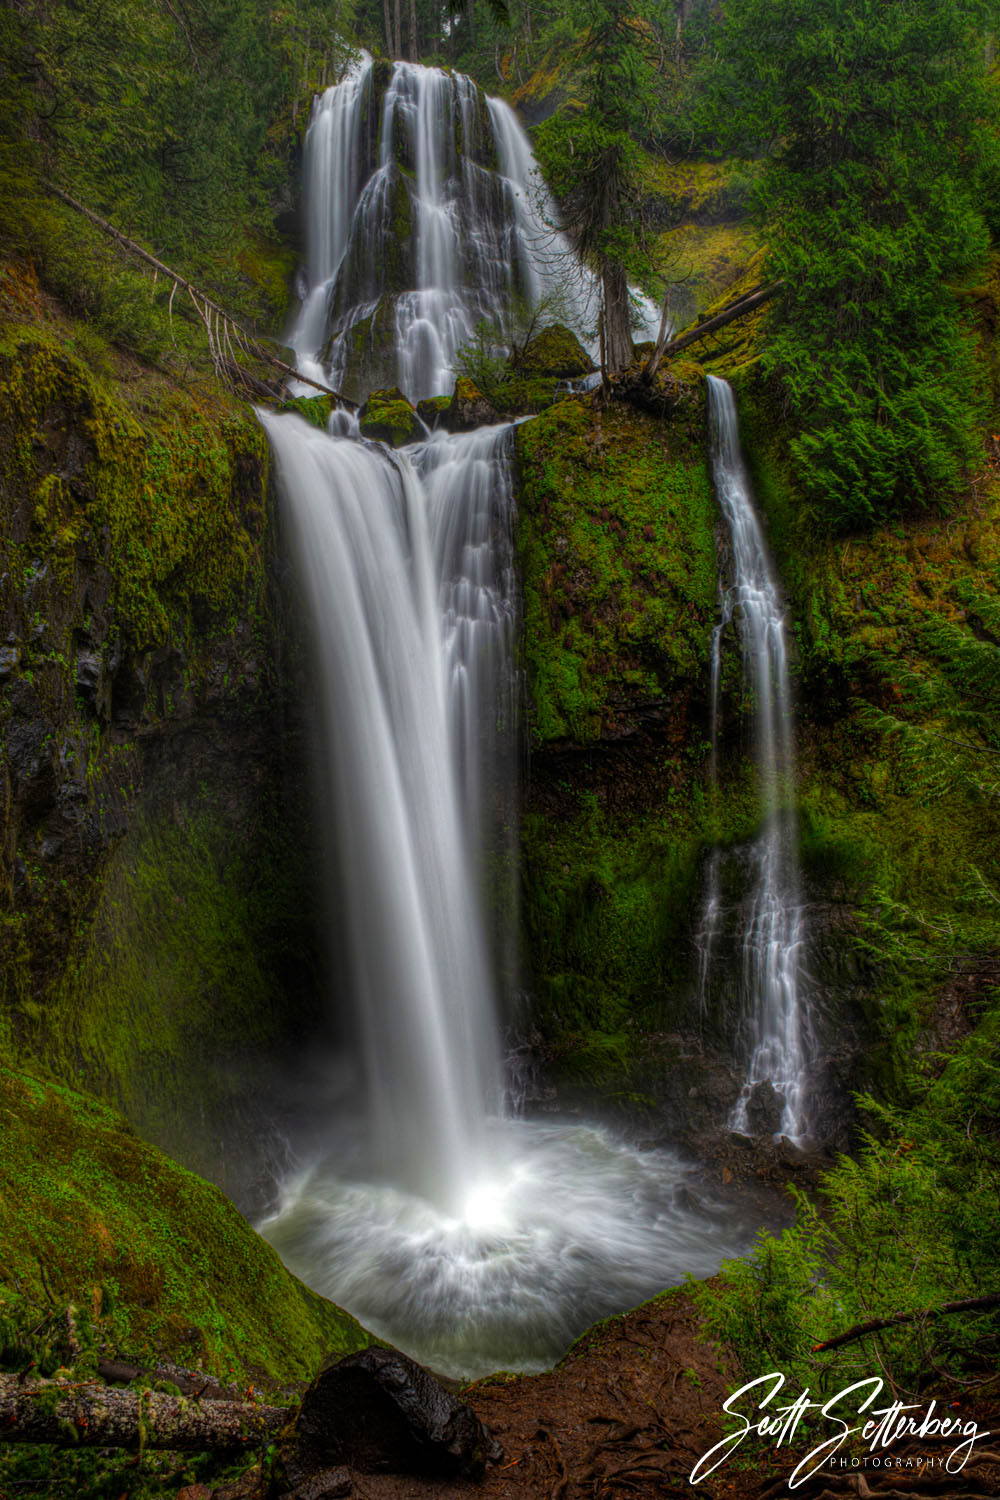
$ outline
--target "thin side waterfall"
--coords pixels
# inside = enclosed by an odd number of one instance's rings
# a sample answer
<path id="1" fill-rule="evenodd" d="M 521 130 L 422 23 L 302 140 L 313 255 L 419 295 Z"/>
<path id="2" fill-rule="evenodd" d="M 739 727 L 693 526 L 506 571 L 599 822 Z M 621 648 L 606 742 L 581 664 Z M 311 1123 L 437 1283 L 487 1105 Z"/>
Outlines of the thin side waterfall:
<path id="1" fill-rule="evenodd" d="M 724 380 L 708 377 L 713 479 L 731 540 L 733 578 L 712 643 L 712 772 L 715 780 L 722 633 L 730 618 L 738 623 L 745 677 L 754 697 L 754 741 L 763 826 L 748 852 L 750 900 L 742 944 L 740 1014 L 748 1061 L 744 1087 L 730 1121 L 731 1129 L 748 1131 L 747 1105 L 758 1085 L 771 1084 L 781 1108 L 780 1132 L 797 1141 L 808 1136 L 807 1059 L 808 1018 L 805 1014 L 800 966 L 804 937 L 794 798 L 794 744 L 783 602 L 754 505 L 739 440 L 738 422 L 732 390 Z M 704 994 L 719 913 L 719 850 L 710 855 L 703 923 L 701 987 Z"/>
<path id="2" fill-rule="evenodd" d="M 497 879 L 516 887 L 516 583 L 513 564 L 512 427 L 433 435 L 399 453 L 360 437 L 357 419 L 336 412 L 323 433 L 296 416 L 263 413 L 312 626 L 336 869 L 330 917 L 347 950 L 348 1002 L 362 1043 L 364 1108 L 346 1091 L 300 1151 L 275 1211 L 260 1227 L 294 1271 L 383 1336 L 446 1373 L 469 1378 L 498 1368 L 539 1369 L 553 1362 L 588 1324 L 692 1273 L 707 1274 L 747 1243 L 753 1227 L 709 1199 L 694 1204 L 686 1186 L 692 1171 L 671 1151 L 638 1151 L 598 1126 L 504 1117 L 500 1022 L 504 986 L 516 983 L 515 927 L 494 934 L 486 908 L 515 909 Z M 546 230 L 526 187 L 535 170 L 527 142 L 506 106 L 485 98 L 470 80 L 409 64 L 361 64 L 316 103 L 306 148 L 308 247 L 295 345 L 300 369 L 362 392 L 389 375 L 414 396 L 451 387 L 454 352 L 482 313 L 502 314 L 516 293 L 537 299 L 552 277 L 537 241 Z"/>

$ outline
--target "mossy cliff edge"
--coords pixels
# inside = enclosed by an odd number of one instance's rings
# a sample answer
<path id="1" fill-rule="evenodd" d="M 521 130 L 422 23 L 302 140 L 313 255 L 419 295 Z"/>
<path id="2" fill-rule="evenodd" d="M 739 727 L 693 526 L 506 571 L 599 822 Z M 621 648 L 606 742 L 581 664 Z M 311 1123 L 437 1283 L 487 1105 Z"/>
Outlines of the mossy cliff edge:
<path id="1" fill-rule="evenodd" d="M 696 365 L 679 372 L 685 393 L 661 421 L 616 402 L 603 411 L 582 400 L 568 402 L 519 427 L 520 523 L 530 758 L 523 835 L 523 916 L 529 1033 L 542 1050 L 547 1096 L 585 1109 L 593 1100 L 669 1133 L 702 1134 L 724 1122 L 738 1085 L 731 1063 L 738 956 L 742 850 L 758 825 L 751 742 L 752 706 L 742 679 L 735 624 L 724 632 L 718 796 L 709 777 L 709 650 L 727 544 L 709 482 L 704 382 Z M 982 695 L 987 655 L 1000 649 L 991 597 L 1000 582 L 1000 496 L 991 459 L 964 510 L 833 542 L 795 493 L 781 413 L 741 343 L 734 374 L 758 502 L 789 599 L 797 721 L 801 850 L 809 914 L 804 986 L 820 1030 L 828 1140 L 849 1140 L 854 1088 L 899 1098 L 914 1053 L 951 1045 L 974 1027 L 982 1000 L 1000 975 L 996 812 L 990 788 L 997 727 Z M 707 851 L 723 847 L 723 899 L 736 915 L 716 954 L 709 992 L 699 993 L 697 931 Z M 970 664 L 974 654 L 983 670 L 978 688 Z"/>
<path id="2" fill-rule="evenodd" d="M 150 1138 L 241 1194 L 249 1184 L 223 1160 L 223 1143 L 251 1121 L 258 1059 L 274 1051 L 312 1011 L 313 889 L 299 730 L 290 718 L 281 599 L 272 586 L 276 546 L 267 486 L 267 444 L 252 414 L 203 383 L 185 389 L 113 352 L 46 302 L 27 273 L 10 266 L 3 279 L 8 320 L 0 347 L 0 640 L 3 842 L 0 852 L 0 1033 L 6 1054 L 118 1104 Z"/>

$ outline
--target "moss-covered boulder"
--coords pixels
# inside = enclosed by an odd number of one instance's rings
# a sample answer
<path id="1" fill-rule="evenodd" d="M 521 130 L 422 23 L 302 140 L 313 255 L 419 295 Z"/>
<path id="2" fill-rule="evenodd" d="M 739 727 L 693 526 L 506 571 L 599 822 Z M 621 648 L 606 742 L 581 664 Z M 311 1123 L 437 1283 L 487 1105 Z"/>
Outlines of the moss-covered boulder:
<path id="1" fill-rule="evenodd" d="M 447 425 L 452 432 L 467 431 L 481 426 L 494 424 L 500 420 L 499 413 L 490 401 L 469 377 L 461 376 L 457 380 L 448 408 Z"/>
<path id="2" fill-rule="evenodd" d="M 372 391 L 362 408 L 360 414 L 360 425 L 363 436 L 385 442 L 396 448 L 424 437 L 424 429 L 416 411 L 398 387 Z"/>
<path id="3" fill-rule="evenodd" d="M 0 1153 L 0 1308 L 5 1296 L 30 1296 L 44 1305 L 50 1292 L 59 1308 L 74 1302 L 108 1351 L 147 1363 L 169 1361 L 239 1381 L 267 1376 L 283 1381 L 309 1379 L 332 1352 L 343 1354 L 365 1347 L 371 1339 L 355 1320 L 296 1280 L 222 1193 L 140 1140 L 118 1114 L 89 1096 L 0 1067 L 0 1114 L 3 1120 L 3 1149 Z"/>
<path id="4" fill-rule="evenodd" d="M 451 404 L 451 397 L 443 394 L 418 401 L 416 409 L 421 421 L 432 431 L 441 426 L 446 425 L 446 420 Z"/>
<path id="5" fill-rule="evenodd" d="M 527 344 L 519 362 L 520 367 L 527 376 L 551 376 L 564 379 L 579 378 L 595 369 L 593 362 L 574 333 L 564 325 L 556 323 L 546 327 Z"/>

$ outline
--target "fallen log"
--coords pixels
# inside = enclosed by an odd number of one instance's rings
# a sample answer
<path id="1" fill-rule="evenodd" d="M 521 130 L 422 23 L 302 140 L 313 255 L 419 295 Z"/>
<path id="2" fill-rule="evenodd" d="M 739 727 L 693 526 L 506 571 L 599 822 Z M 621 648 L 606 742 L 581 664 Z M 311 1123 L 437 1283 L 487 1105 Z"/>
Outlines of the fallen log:
<path id="1" fill-rule="evenodd" d="M 276 1439 L 294 1414 L 286 1408 L 261 1406 L 246 1402 L 215 1400 L 205 1402 L 148 1391 L 111 1389 L 97 1382 L 23 1381 L 17 1375 L 0 1375 L 0 1442 L 53 1445 L 62 1447 L 87 1446 L 184 1451 L 233 1451 L 259 1446 Z"/>
<path id="2" fill-rule="evenodd" d="M 248 377 L 232 356 L 232 335 L 245 353 L 279 370 L 285 375 L 313 388 L 350 410 L 358 410 L 358 404 L 331 388 L 301 373 L 260 346 L 258 336 L 252 334 L 205 293 L 106 220 L 54 183 L 46 180 L 45 185 L 57 198 L 86 218 L 131 254 L 142 260 L 171 281 L 175 292 L 178 286 L 188 293 L 206 329 L 212 359 L 218 373 L 232 375 L 225 367 L 231 365 L 238 369 L 240 381 L 253 390 L 253 377 Z M 223 348 L 229 351 L 231 357 L 225 358 Z"/>
<path id="3" fill-rule="evenodd" d="M 701 322 L 689 331 L 654 351 L 644 370 L 644 377 L 651 380 L 663 359 L 674 355 L 715 331 L 752 312 L 776 294 L 783 282 L 777 281 L 738 298 L 716 315 Z"/>

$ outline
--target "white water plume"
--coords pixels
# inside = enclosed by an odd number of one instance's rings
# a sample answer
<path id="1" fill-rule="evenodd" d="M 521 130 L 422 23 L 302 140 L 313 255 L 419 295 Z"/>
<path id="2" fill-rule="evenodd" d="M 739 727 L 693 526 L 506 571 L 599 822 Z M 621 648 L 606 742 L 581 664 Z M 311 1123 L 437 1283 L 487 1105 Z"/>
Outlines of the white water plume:
<path id="1" fill-rule="evenodd" d="M 732 617 L 738 622 L 745 677 L 753 693 L 755 749 L 763 823 L 747 854 L 751 895 L 742 944 L 740 1011 L 749 1054 L 745 1084 L 729 1125 L 740 1132 L 748 1131 L 747 1105 L 756 1087 L 770 1083 L 782 1108 L 779 1132 L 799 1141 L 808 1135 L 807 1048 L 808 1023 L 802 991 L 801 957 L 804 941 L 803 906 L 797 856 L 797 827 L 794 804 L 794 747 L 783 602 L 754 505 L 739 440 L 738 420 L 731 387 L 711 375 L 708 379 L 714 485 L 731 539 L 733 579 L 712 644 L 712 771 L 715 778 L 722 631 Z M 703 921 L 700 987 L 704 995 L 720 913 L 719 850 L 711 851 Z"/>

